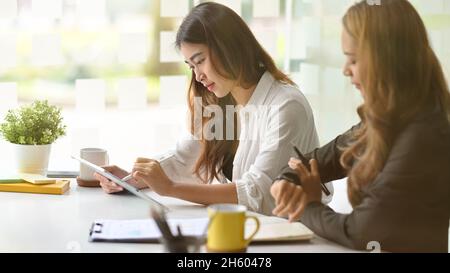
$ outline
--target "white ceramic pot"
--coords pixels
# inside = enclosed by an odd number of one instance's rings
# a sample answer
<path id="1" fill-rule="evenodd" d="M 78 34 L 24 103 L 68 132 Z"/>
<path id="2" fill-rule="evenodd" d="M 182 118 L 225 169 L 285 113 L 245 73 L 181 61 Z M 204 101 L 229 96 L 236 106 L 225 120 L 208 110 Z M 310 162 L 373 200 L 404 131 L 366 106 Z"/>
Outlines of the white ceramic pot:
<path id="1" fill-rule="evenodd" d="M 40 174 L 45 176 L 47 174 L 49 159 L 51 148 L 51 144 L 47 145 L 26 145 L 12 144 L 15 151 L 16 161 L 16 168 L 19 173 L 27 173 Z"/>

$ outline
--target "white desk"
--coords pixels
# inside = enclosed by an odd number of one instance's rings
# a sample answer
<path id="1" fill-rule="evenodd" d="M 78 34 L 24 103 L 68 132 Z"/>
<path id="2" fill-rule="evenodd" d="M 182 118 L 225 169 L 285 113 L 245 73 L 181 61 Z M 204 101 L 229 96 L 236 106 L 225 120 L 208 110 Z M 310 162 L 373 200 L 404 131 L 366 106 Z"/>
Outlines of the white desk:
<path id="1" fill-rule="evenodd" d="M 75 181 L 71 181 L 71 189 L 64 195 L 49 195 L 0 192 L 1 207 L 0 220 L 0 252 L 163 252 L 163 246 L 158 244 L 92 243 L 88 241 L 89 228 L 95 219 L 136 219 L 149 217 L 149 205 L 144 201 L 132 195 L 125 194 L 121 195 L 108 195 L 99 188 L 88 188 L 78 187 Z M 318 237 L 308 242 L 301 242 L 277 244 L 256 244 L 249 247 L 248 252 L 346 252 L 353 251 Z M 149 193 L 171 208 L 168 217 L 186 218 L 201 217 L 207 216 L 205 207 L 175 199 L 157 196 L 153 193 Z"/>

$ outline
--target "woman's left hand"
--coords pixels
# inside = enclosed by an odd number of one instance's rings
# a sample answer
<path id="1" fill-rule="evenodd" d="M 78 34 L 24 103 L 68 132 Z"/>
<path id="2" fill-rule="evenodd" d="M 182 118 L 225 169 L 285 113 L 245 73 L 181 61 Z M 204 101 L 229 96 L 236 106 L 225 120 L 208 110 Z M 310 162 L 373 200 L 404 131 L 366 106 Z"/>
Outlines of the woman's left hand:
<path id="1" fill-rule="evenodd" d="M 133 176 L 136 180 L 149 186 L 152 190 L 161 195 L 169 195 L 173 187 L 174 183 L 170 180 L 161 167 L 159 162 L 156 160 L 144 158 L 138 158 L 135 163 L 132 172 Z"/>
<path id="2" fill-rule="evenodd" d="M 321 180 L 319 172 L 318 167 L 317 161 L 315 159 L 311 159 L 309 163 L 311 168 L 310 172 L 308 169 L 299 159 L 295 158 L 291 158 L 288 164 L 291 169 L 295 170 L 302 184 L 302 188 L 304 192 L 305 197 L 304 204 L 305 206 L 311 202 L 321 202 L 322 193 L 321 192 Z"/>

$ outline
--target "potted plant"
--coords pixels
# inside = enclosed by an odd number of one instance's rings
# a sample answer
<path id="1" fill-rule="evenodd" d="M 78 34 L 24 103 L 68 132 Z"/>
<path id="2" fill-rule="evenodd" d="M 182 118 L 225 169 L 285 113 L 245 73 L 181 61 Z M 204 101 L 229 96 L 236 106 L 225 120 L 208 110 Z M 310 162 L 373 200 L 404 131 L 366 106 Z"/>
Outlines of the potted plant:
<path id="1" fill-rule="evenodd" d="M 48 167 L 49 157 L 52 143 L 56 141 L 59 137 L 64 136 L 66 131 L 66 126 L 62 124 L 61 110 L 54 106 L 49 105 L 47 101 L 34 101 L 31 105 L 22 107 L 16 110 L 9 110 L 5 117 L 4 121 L 0 126 L 0 132 L 4 139 L 11 143 L 14 147 L 15 151 L 17 168 L 19 173 L 29 173 L 46 175 Z"/>

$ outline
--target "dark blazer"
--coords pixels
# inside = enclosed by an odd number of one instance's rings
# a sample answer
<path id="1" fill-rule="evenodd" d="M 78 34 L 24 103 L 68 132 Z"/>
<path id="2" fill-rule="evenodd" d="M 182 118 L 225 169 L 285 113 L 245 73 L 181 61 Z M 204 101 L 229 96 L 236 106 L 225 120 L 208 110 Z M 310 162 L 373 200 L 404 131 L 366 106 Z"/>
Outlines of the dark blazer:
<path id="1" fill-rule="evenodd" d="M 398 134 L 389 155 L 385 166 L 370 185 L 362 189 L 362 203 L 356 206 L 350 214 L 341 214 L 334 211 L 328 206 L 318 202 L 310 203 L 299 220 L 318 235 L 351 248 L 362 249 L 367 249 L 367 244 L 372 241 L 380 242 L 381 250 L 400 252 L 447 252 L 450 214 L 450 125 L 444 114 L 439 111 L 432 111 L 422 114 Z M 346 172 L 339 163 L 341 152 L 338 148 L 346 145 L 355 127 L 325 145 L 304 156 L 308 158 L 317 158 L 321 177 L 323 183 L 346 177 Z M 288 166 L 283 171 L 281 177 L 285 177 L 295 183 L 301 183 Z"/>

